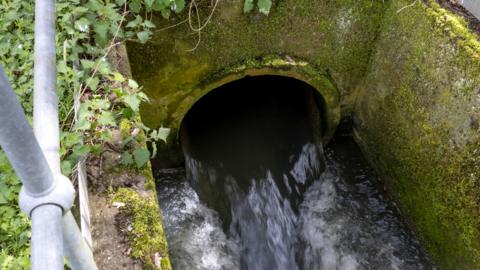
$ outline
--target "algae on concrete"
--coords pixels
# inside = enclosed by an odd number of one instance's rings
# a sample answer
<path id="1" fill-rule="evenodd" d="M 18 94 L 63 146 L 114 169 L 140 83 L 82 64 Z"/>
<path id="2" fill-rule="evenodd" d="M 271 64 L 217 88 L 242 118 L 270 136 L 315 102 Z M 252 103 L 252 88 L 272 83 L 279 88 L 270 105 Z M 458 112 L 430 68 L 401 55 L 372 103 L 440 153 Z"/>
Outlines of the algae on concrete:
<path id="1" fill-rule="evenodd" d="M 271 75 L 280 74 L 284 66 L 293 68 L 292 63 L 302 62 L 317 71 L 315 76 L 324 75 L 338 92 L 337 96 L 349 95 L 366 71 L 385 5 L 382 1 L 360 0 L 315 1 L 299 0 L 283 0 L 276 3 L 268 16 L 243 13 L 243 1 L 220 1 L 209 24 L 203 29 L 199 46 L 193 51 L 188 51 L 195 46 L 198 36 L 190 31 L 187 23 L 163 30 L 166 26 L 183 21 L 187 15 L 166 22 L 158 18 L 154 20 L 159 30 L 154 35 L 151 42 L 144 45 L 133 43 L 128 43 L 128 52 L 134 78 L 140 82 L 151 101 L 142 105 L 141 110 L 143 121 L 148 127 L 157 128 L 161 125 L 167 126 L 172 129 L 171 134 L 175 134 L 187 110 L 216 83 L 214 79 L 234 74 L 234 69 L 243 66 L 248 76 L 248 69 L 260 69 L 268 67 Z M 309 82 L 303 71 L 297 78 Z M 340 109 L 333 107 L 326 112 L 333 112 Z M 210 10 L 204 6 L 203 13 L 207 14 Z M 267 61 L 270 56 L 276 56 L 273 60 Z M 324 88 L 317 89 L 322 94 Z M 340 105 L 332 103 L 335 107 Z M 211 76 L 215 74 L 223 76 Z"/>
<path id="2" fill-rule="evenodd" d="M 120 202 L 126 205 L 120 208 L 120 212 L 125 214 L 129 218 L 127 232 L 128 238 L 132 249 L 130 254 L 133 258 L 141 260 L 144 265 L 144 269 L 170 270 L 172 269 L 169 258 L 167 244 L 164 236 L 163 223 L 159 215 L 160 211 L 156 197 L 149 194 L 141 194 L 133 189 L 125 188 L 120 188 L 112 194 L 111 202 Z"/>
<path id="3" fill-rule="evenodd" d="M 461 18 L 442 8 L 433 0 L 398 11 L 412 2 L 406 0 L 391 2 L 386 14 L 369 71 L 358 89 L 358 101 L 355 113 L 355 127 L 358 141 L 367 157 L 384 178 L 384 182 L 420 237 L 425 247 L 439 266 L 445 269 L 480 269 L 480 132 L 479 128 L 480 114 L 480 74 L 479 43 L 477 37 L 468 30 L 466 22 Z"/>
<path id="4" fill-rule="evenodd" d="M 191 33 L 186 23 L 164 30 L 168 23 L 155 19 L 158 30 L 151 42 L 144 45 L 129 43 L 128 49 L 133 75 L 143 86 L 151 101 L 141 107 L 143 122 L 154 129 L 162 125 L 177 130 L 185 114 L 194 103 L 209 91 L 220 85 L 247 75 L 275 74 L 297 78 L 313 85 L 324 96 L 330 133 L 341 118 L 353 113 L 356 137 L 366 156 L 384 179 L 385 184 L 429 252 L 441 268 L 449 269 L 480 269 L 480 53 L 478 38 L 468 30 L 466 22 L 431 0 L 417 1 L 413 6 L 411 0 L 382 1 L 378 0 L 345 0 L 329 1 L 285 0 L 277 1 L 268 17 L 258 14 L 243 14 L 241 1 L 220 1 L 209 25 L 202 32 L 200 45 L 193 51 L 188 51 L 195 46 L 198 36 Z M 180 16 L 168 24 L 180 23 L 186 16 Z M 210 12 L 206 7 L 202 14 Z"/>

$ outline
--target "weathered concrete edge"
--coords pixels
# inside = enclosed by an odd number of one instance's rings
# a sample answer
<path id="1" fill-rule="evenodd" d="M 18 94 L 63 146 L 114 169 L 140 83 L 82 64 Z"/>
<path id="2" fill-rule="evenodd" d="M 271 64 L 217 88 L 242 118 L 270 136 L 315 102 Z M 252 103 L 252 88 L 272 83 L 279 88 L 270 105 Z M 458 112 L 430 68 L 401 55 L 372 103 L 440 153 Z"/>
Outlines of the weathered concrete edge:
<path id="1" fill-rule="evenodd" d="M 106 175 L 103 180 L 113 177 L 117 178 L 122 174 L 128 175 L 128 177 L 142 179 L 142 181 L 136 185 L 131 186 L 124 183 L 124 187 L 121 187 L 106 194 L 95 194 L 105 198 L 110 207 L 115 207 L 111 204 L 120 202 L 126 204 L 119 208 L 119 214 L 126 216 L 132 228 L 126 234 L 131 251 L 126 256 L 130 256 L 132 259 L 140 261 L 144 269 L 168 270 L 172 270 L 168 252 L 168 246 L 164 232 L 162 219 L 157 196 L 154 179 L 152 173 L 150 161 L 140 170 L 127 167 L 121 167 L 118 159 L 110 161 L 115 164 L 115 171 L 104 170 Z M 131 71 L 124 43 L 114 47 L 108 56 L 108 60 L 113 68 L 128 78 L 131 77 Z M 119 119 L 120 125 L 120 133 L 130 134 L 132 128 L 127 119 Z M 147 148 L 146 140 L 140 140 L 140 147 Z M 118 227 L 118 222 L 116 218 L 115 220 L 106 221 L 110 224 L 114 224 Z M 98 264 L 108 268 L 108 262 L 99 262 L 97 259 Z M 145 134 L 141 132 L 137 135 L 141 138 L 145 138 Z M 92 219 L 99 218 L 96 216 L 91 216 Z M 102 166 L 101 170 L 106 169 Z M 113 246 L 117 244 L 112 242 Z M 119 239 L 111 239 L 112 241 Z"/>
<path id="2" fill-rule="evenodd" d="M 177 120 L 177 124 L 171 126 L 174 134 L 177 134 L 177 140 L 172 143 L 177 143 L 179 138 L 179 126 L 185 116 L 191 107 L 200 99 L 211 91 L 223 85 L 248 76 L 272 75 L 290 77 L 304 82 L 312 86 L 319 93 L 322 100 L 323 110 L 324 129 L 322 133 L 323 140 L 327 142 L 331 139 L 340 121 L 341 116 L 340 107 L 340 94 L 327 72 L 314 66 L 308 62 L 290 57 L 287 58 L 274 55 L 269 55 L 261 58 L 249 59 L 220 71 L 216 72 L 209 77 L 204 79 L 199 83 L 200 87 L 193 91 L 197 94 L 192 98 L 183 100 L 174 115 Z"/>

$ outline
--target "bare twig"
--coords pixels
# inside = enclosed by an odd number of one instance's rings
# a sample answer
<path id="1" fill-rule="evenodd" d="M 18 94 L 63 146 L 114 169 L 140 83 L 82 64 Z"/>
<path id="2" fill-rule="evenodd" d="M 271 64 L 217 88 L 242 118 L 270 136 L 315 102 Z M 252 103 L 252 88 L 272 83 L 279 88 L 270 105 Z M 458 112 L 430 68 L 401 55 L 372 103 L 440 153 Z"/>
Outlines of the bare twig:
<path id="1" fill-rule="evenodd" d="M 399 9 L 398 11 L 397 9 L 397 14 L 403 11 L 404 9 L 409 8 L 415 5 L 419 0 L 414 0 L 412 3 Z"/>
<path id="2" fill-rule="evenodd" d="M 188 22 L 189 20 L 188 18 L 184 20 L 175 24 L 167 26 L 168 27 L 161 28 L 154 31 L 154 33 L 162 31 L 173 28 L 180 25 Z"/>
<path id="3" fill-rule="evenodd" d="M 191 15 L 192 3 L 195 7 L 196 13 L 198 26 L 200 29 L 201 25 L 201 21 L 197 4 L 195 0 L 192 0 L 189 7 L 189 20 L 188 20 L 190 28 L 193 29 L 193 27 L 191 23 Z M 197 48 L 200 43 L 201 39 L 201 31 L 196 31 L 198 34 L 198 39 L 196 44 L 192 49 L 188 50 L 186 50 L 190 52 L 193 51 Z"/>
<path id="4" fill-rule="evenodd" d="M 198 39 L 196 44 L 194 48 L 186 51 L 190 51 L 189 52 L 193 51 L 197 48 L 200 43 L 201 39 L 201 31 L 207 26 L 211 19 L 216 9 L 219 2 L 219 0 L 215 0 L 215 3 L 209 15 L 203 24 L 202 25 L 199 13 L 199 9 L 196 0 L 192 0 L 189 6 L 188 19 L 189 26 L 192 31 L 198 33 Z M 191 19 L 192 8 L 194 5 L 196 13 L 197 18 L 198 28 L 195 28 L 192 23 L 192 17 Z"/>
<path id="5" fill-rule="evenodd" d="M 199 26 L 199 28 L 195 28 L 191 27 L 191 30 L 196 32 L 199 31 L 203 30 L 207 25 L 210 21 L 216 9 L 219 2 L 219 0 L 216 0 L 211 12 L 210 13 L 205 22 L 204 22 L 202 26 Z M 198 6 L 196 5 L 195 5 L 196 7 Z M 192 2 L 194 2 L 193 0 Z"/>

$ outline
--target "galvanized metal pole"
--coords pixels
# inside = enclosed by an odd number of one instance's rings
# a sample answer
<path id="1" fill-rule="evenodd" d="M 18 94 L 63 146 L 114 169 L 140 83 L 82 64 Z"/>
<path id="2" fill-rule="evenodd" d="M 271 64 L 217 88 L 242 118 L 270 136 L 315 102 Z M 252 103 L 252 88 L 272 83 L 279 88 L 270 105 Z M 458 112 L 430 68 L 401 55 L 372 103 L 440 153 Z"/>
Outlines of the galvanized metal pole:
<path id="1" fill-rule="evenodd" d="M 55 37 L 55 0 L 36 0 L 35 5 L 35 46 L 34 51 L 35 55 L 34 74 L 34 130 L 43 152 L 53 173 L 60 175 L 61 173 L 59 148 L 60 144 L 58 112 L 58 101 L 56 89 L 56 55 L 55 50 L 56 46 Z M 80 231 L 71 213 L 67 212 L 63 218 L 63 235 L 65 256 L 74 270 L 93 270 L 97 269 L 93 256 L 91 251 L 82 239 Z"/>
<path id="2" fill-rule="evenodd" d="M 31 270 L 49 270 L 64 269 L 63 248 L 62 223 L 61 222 L 63 213 L 62 212 L 62 208 L 56 205 L 47 204 L 38 207 L 33 211 L 31 216 L 32 222 L 31 253 Z"/>
<path id="3" fill-rule="evenodd" d="M 23 111 L 3 72 L 3 68 L 0 67 L 0 122 L 2 126 L 0 129 L 0 145 L 7 155 L 13 167 L 24 185 L 24 191 L 33 196 L 42 196 L 50 193 L 56 188 L 56 183 L 52 174 L 36 140 L 31 128 L 27 121 Z M 31 217 L 33 221 L 32 226 L 31 252 L 32 256 L 32 269 L 50 269 L 54 270 L 63 268 L 62 244 L 63 240 L 61 226 L 62 212 L 62 208 L 58 205 L 40 203 L 31 207 Z"/>
<path id="4" fill-rule="evenodd" d="M 70 211 L 65 214 L 62 221 L 63 225 L 64 251 L 64 253 L 70 265 L 73 270 L 98 270 L 92 254 L 91 250 L 84 240 L 80 230 L 71 212 Z"/>
<path id="5" fill-rule="evenodd" d="M 55 49 L 56 45 L 55 36 L 55 0 L 37 0 L 35 3 L 35 23 L 34 56 L 34 124 L 35 134 L 49 165 L 49 167 L 54 173 L 58 173 L 60 169 L 59 143 L 60 141 L 58 129 L 58 118 L 56 86 L 56 53 Z M 35 211 L 40 213 L 32 214 L 32 243 L 50 242 L 53 240 L 47 238 L 35 237 L 36 227 L 34 226 L 36 221 L 45 222 L 40 220 L 43 214 L 50 218 L 50 222 L 61 240 L 61 243 L 55 243 L 55 247 L 61 255 L 60 258 L 62 264 L 60 268 L 55 268 L 48 266 L 51 269 L 63 269 L 63 245 L 62 212 L 58 218 L 58 213 L 51 211 Z M 36 267 L 38 261 L 45 260 L 45 254 L 38 254 L 38 256 L 32 251 L 32 269 L 41 269 Z M 48 131 L 53 131 L 50 135 Z"/>
<path id="6" fill-rule="evenodd" d="M 58 111 L 58 102 L 56 90 L 56 54 L 55 25 L 54 0 L 35 0 L 35 32 L 34 55 L 34 109 L 33 113 L 34 119 L 34 132 L 50 167 L 53 173 L 60 173 L 60 157 L 59 153 L 60 145 Z"/>
<path id="7" fill-rule="evenodd" d="M 3 69 L 0 65 L 0 123 L 2 126 L 0 129 L 0 141 L 2 148 L 8 156 L 12 166 L 21 180 L 30 181 L 25 187 L 27 191 L 33 194 L 37 194 L 51 191 L 53 188 L 53 176 L 44 157 L 32 131 L 31 127 L 28 123 L 14 92 L 11 88 L 9 83 L 3 72 Z"/>

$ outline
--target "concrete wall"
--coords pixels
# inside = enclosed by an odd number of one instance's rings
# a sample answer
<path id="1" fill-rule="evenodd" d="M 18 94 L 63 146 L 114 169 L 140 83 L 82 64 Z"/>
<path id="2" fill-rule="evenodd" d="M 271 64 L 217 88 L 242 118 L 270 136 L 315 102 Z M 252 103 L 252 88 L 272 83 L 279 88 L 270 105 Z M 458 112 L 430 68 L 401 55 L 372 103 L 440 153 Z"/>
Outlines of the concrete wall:
<path id="1" fill-rule="evenodd" d="M 467 9 L 474 15 L 478 18 L 480 19 L 480 1 L 478 0 L 462 0 L 462 5 L 464 5 L 466 9 Z"/>
<path id="2" fill-rule="evenodd" d="M 480 269 L 480 44 L 477 37 L 469 31 L 463 19 L 443 9 L 433 0 L 418 1 L 413 4 L 411 0 L 380 1 L 364 0 L 288 0 L 276 1 L 269 16 L 254 13 L 243 15 L 243 0 L 220 1 L 209 25 L 202 31 L 199 46 L 193 50 L 199 36 L 190 31 L 186 23 L 157 32 L 152 42 L 145 45 L 131 43 L 128 47 L 133 75 L 144 87 L 151 100 L 141 108 L 144 123 L 152 127 L 167 126 L 176 131 L 189 108 L 204 95 L 220 85 L 247 75 L 272 74 L 288 76 L 303 80 L 315 87 L 326 101 L 328 133 L 333 132 L 340 118 L 353 115 L 357 141 L 427 249 L 438 264 L 445 269 Z M 172 21 L 155 20 L 158 30 L 181 21 L 186 17 L 180 16 Z M 205 18 L 212 9 L 204 6 L 200 12 Z"/>
<path id="3" fill-rule="evenodd" d="M 128 49 L 133 75 L 144 87 L 151 100 L 149 104 L 143 104 L 141 108 L 144 122 L 150 127 L 169 126 L 175 135 L 184 115 L 193 104 L 209 91 L 227 82 L 248 75 L 270 74 L 293 77 L 306 82 L 315 87 L 326 101 L 327 111 L 327 128 L 331 134 L 340 118 L 340 112 L 352 109 L 344 104 L 340 104 L 340 100 L 352 94 L 353 90 L 365 73 L 383 13 L 384 6 L 382 1 L 360 0 L 315 1 L 301 0 L 282 0 L 275 4 L 270 15 L 266 16 L 257 13 L 243 14 L 243 1 L 220 1 L 211 21 L 202 31 L 199 45 L 195 48 L 199 36 L 189 29 L 188 22 L 156 33 L 151 43 L 144 45 L 130 43 Z M 155 19 L 158 29 L 183 21 L 187 14 L 171 21 Z M 203 7 L 200 14 L 205 18 L 211 11 L 211 7 Z"/>
<path id="4" fill-rule="evenodd" d="M 378 39 L 369 71 L 358 88 L 359 96 L 354 116 L 357 140 L 368 158 L 383 178 L 385 184 L 418 234 L 427 250 L 442 269 L 480 269 L 480 70 L 480 47 L 477 37 L 467 30 L 465 21 L 439 7 L 434 1 L 430 1 L 428 6 L 417 5 L 398 11 L 412 2 L 408 0 L 398 0 L 392 2 L 385 15 L 382 33 Z"/>

